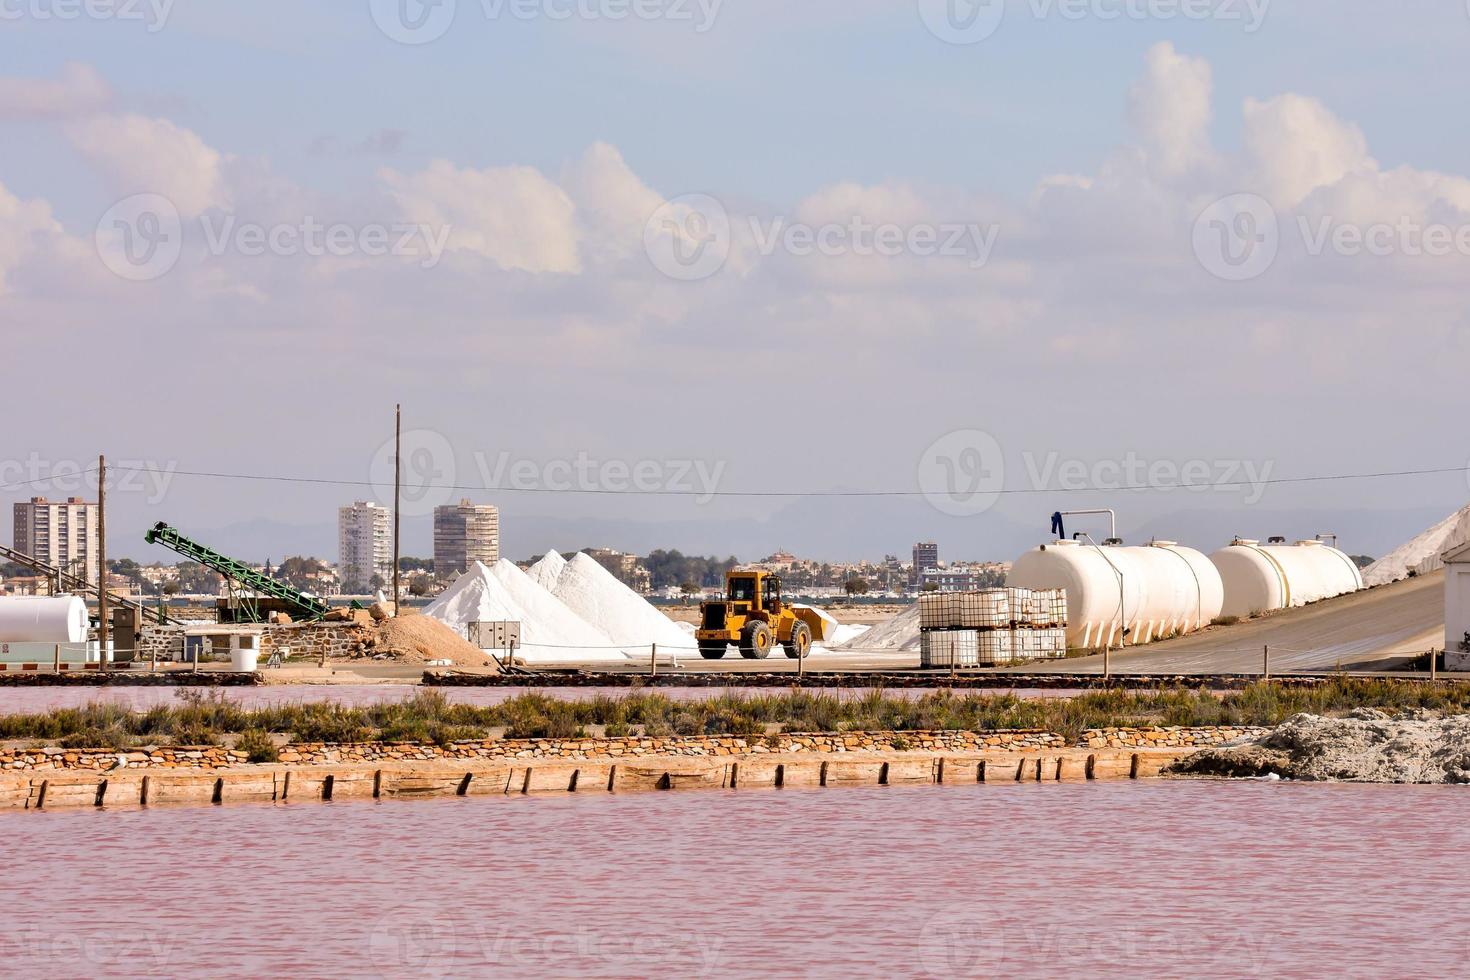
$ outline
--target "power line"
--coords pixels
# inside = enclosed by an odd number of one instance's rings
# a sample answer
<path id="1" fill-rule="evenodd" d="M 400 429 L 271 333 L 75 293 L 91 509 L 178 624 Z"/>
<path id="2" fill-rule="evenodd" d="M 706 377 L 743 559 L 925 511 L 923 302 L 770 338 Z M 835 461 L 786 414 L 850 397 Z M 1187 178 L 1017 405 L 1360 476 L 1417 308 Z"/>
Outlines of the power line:
<path id="1" fill-rule="evenodd" d="M 936 491 L 883 489 L 859 490 L 822 489 L 814 490 L 691 490 L 626 488 L 501 487 L 453 484 L 430 484 L 411 488 L 422 492 L 434 490 L 502 494 L 541 494 L 672 497 L 779 498 L 911 498 L 944 495 Z M 1312 483 L 1419 477 L 1467 472 L 1467 466 L 1201 483 L 1145 484 L 1106 487 L 1012 488 L 973 491 L 974 496 L 1134 492 L 1249 488 Z M 203 471 L 171 470 L 142 467 L 112 466 L 113 471 L 209 479 L 382 489 L 375 481 Z M 71 479 L 70 475 L 36 480 L 3 488 L 14 489 L 59 479 Z"/>

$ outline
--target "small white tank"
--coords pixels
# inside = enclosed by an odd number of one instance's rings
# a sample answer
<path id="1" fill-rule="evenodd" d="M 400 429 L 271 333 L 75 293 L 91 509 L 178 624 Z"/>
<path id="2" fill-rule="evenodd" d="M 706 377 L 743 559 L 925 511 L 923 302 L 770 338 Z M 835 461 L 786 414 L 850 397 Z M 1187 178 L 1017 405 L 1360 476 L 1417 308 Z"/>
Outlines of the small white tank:
<path id="1" fill-rule="evenodd" d="M 87 639 L 89 622 L 86 604 L 83 599 L 75 596 L 25 596 L 0 598 L 0 642 L 80 643 Z"/>
<path id="2" fill-rule="evenodd" d="M 1223 615 L 1245 618 L 1254 614 L 1304 605 L 1308 603 L 1361 590 L 1364 586 L 1360 571 L 1346 554 L 1317 540 L 1301 540 L 1294 544 L 1274 543 L 1262 545 L 1255 539 L 1237 539 L 1228 546 L 1214 553 L 1210 559 L 1217 569 L 1224 584 Z"/>
<path id="3" fill-rule="evenodd" d="M 1196 631 L 1219 616 L 1224 592 L 1218 571 L 1203 553 L 1163 540 L 1144 547 L 1102 546 L 1062 539 L 1025 553 L 1015 562 L 1007 580 L 1009 586 L 1037 589 L 1065 588 L 1068 599 L 1067 647 L 1075 649 L 1099 649 L 1105 646 L 1138 645 L 1169 636 Z"/>

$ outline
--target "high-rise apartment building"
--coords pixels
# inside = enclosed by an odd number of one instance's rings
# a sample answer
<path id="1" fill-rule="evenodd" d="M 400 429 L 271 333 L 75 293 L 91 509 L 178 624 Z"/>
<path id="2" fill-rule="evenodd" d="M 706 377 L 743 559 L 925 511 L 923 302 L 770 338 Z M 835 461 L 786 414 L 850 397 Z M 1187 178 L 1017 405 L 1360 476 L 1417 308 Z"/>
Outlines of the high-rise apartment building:
<path id="1" fill-rule="evenodd" d="M 99 583 L 98 552 L 98 504 L 71 497 L 65 502 L 49 501 L 43 497 L 35 497 L 28 501 L 14 504 L 13 546 L 16 550 L 57 567 L 69 574 L 84 578 L 91 584 Z"/>
<path id="2" fill-rule="evenodd" d="M 386 583 L 391 580 L 393 563 L 392 538 L 392 510 L 375 503 L 359 501 L 339 509 L 339 532 L 338 575 L 344 589 L 369 589 L 375 577 Z"/>
<path id="3" fill-rule="evenodd" d="M 436 507 L 434 513 L 434 572 L 439 577 L 461 574 L 478 561 L 491 566 L 500 559 L 498 508 L 492 505 L 477 505 L 468 500 L 461 500 L 459 504 Z"/>
<path id="4" fill-rule="evenodd" d="M 921 582 L 925 571 L 939 568 L 938 547 L 937 543 L 931 542 L 922 542 L 914 545 L 913 550 L 913 562 L 910 574 L 910 585 L 917 586 Z"/>

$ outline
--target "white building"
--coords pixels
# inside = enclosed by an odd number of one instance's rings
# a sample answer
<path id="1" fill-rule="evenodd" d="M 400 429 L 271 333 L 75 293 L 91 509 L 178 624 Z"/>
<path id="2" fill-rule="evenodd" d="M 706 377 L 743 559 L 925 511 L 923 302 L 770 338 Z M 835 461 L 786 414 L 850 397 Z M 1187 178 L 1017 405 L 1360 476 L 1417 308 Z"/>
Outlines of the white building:
<path id="1" fill-rule="evenodd" d="M 71 497 L 66 502 L 53 502 L 39 496 L 28 501 L 14 504 L 13 546 L 16 550 L 57 567 L 69 574 L 84 578 L 95 585 L 99 580 L 98 555 L 98 504 Z"/>
<path id="2" fill-rule="evenodd" d="M 1446 670 L 1470 670 L 1470 543 L 1465 543 L 1444 553 L 1442 559 L 1445 569 L 1445 613 L 1446 619 L 1445 656 Z"/>
<path id="3" fill-rule="evenodd" d="M 477 505 L 468 500 L 461 500 L 459 504 L 436 507 L 434 512 L 433 535 L 433 557 L 435 574 L 441 578 L 466 572 L 476 561 L 492 566 L 500 559 L 498 509 L 492 505 Z"/>
<path id="4" fill-rule="evenodd" d="M 386 582 L 391 580 L 393 565 L 392 540 L 392 510 L 375 503 L 360 501 L 339 509 L 339 549 L 338 574 L 343 588 L 369 588 L 375 576 Z"/>

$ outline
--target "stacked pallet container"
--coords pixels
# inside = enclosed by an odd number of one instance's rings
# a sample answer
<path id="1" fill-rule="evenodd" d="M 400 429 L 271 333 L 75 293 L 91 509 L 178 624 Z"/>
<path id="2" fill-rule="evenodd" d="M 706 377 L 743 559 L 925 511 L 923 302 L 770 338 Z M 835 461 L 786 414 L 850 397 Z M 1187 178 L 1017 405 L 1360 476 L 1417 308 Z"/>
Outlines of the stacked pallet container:
<path id="1" fill-rule="evenodd" d="M 953 668 L 965 666 L 999 666 L 1067 656 L 1064 630 L 1067 620 L 1067 600 L 1064 590 L 1035 590 L 1019 588 L 998 588 L 965 593 L 927 593 L 920 596 L 921 663 L 924 668 Z"/>

